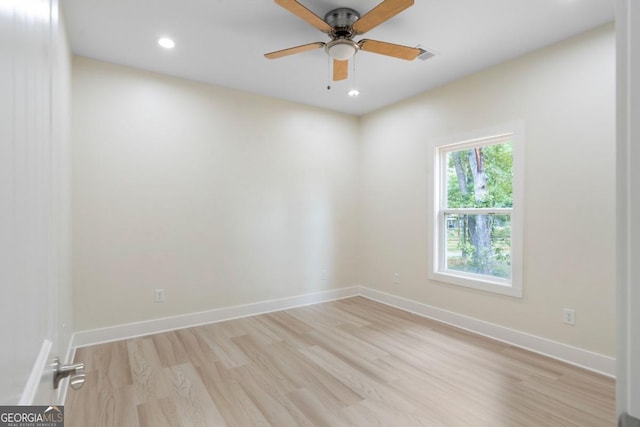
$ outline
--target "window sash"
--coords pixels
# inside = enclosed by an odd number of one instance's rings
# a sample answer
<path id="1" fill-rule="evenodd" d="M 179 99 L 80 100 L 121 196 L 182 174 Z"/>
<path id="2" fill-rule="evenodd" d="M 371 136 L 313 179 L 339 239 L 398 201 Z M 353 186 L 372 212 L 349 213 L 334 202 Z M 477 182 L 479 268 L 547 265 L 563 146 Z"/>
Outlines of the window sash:
<path id="1" fill-rule="evenodd" d="M 447 177 L 448 165 L 448 154 L 454 152 L 474 148 L 480 146 L 484 147 L 494 145 L 498 145 L 511 142 L 513 145 L 515 142 L 515 134 L 511 132 L 484 138 L 479 138 L 451 144 L 438 146 L 436 149 L 436 155 L 438 159 L 438 179 L 439 187 L 437 195 L 440 209 L 448 209 L 448 182 Z M 460 210 L 465 209 L 483 209 L 481 208 L 460 208 Z M 510 208 L 486 208 L 489 209 L 512 209 Z"/>
<path id="2" fill-rule="evenodd" d="M 513 262 L 510 267 L 511 270 L 510 279 L 507 279 L 495 276 L 461 271 L 449 269 L 447 266 L 447 233 L 446 214 L 476 215 L 483 215 L 492 214 L 509 216 L 511 222 L 513 225 L 513 208 L 465 208 L 463 209 L 441 209 L 437 215 L 438 221 L 437 225 L 438 231 L 438 259 L 437 266 L 435 270 L 436 273 L 456 277 L 461 277 L 482 282 L 504 286 L 511 287 L 513 282 L 514 269 L 513 268 Z M 510 259 L 514 260 L 514 249 L 512 244 L 509 249 Z M 512 227 L 511 239 L 513 235 L 513 229 Z"/>
<path id="3" fill-rule="evenodd" d="M 443 208 L 439 210 L 443 214 L 448 214 L 471 215 L 487 215 L 491 214 L 502 215 L 511 215 L 513 212 L 513 208 Z"/>

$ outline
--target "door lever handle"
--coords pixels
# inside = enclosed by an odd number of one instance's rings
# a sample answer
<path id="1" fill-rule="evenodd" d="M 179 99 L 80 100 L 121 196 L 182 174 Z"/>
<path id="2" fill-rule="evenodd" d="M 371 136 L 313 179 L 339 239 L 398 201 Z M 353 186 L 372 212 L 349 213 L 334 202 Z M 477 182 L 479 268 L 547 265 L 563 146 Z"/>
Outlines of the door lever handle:
<path id="1" fill-rule="evenodd" d="M 84 363 L 80 363 L 68 365 L 61 365 L 60 362 L 59 357 L 56 357 L 52 365 L 54 372 L 54 389 L 58 388 L 60 382 L 63 378 L 70 377 L 70 386 L 75 390 L 81 389 L 86 379 Z"/>

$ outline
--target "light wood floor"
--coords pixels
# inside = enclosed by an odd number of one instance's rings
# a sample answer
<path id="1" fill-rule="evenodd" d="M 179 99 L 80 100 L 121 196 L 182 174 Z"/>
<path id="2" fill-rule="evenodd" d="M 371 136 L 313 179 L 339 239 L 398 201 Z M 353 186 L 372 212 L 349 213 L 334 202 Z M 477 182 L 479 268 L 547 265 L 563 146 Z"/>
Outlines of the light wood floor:
<path id="1" fill-rule="evenodd" d="M 67 427 L 112 426 L 118 427 L 207 426 L 391 426 L 398 427 L 421 426 L 614 426 L 614 380 L 519 349 L 425 319 L 360 297 L 343 300 L 79 349 L 75 359 L 86 363 L 87 381 L 80 391 L 69 390 L 65 411 Z"/>

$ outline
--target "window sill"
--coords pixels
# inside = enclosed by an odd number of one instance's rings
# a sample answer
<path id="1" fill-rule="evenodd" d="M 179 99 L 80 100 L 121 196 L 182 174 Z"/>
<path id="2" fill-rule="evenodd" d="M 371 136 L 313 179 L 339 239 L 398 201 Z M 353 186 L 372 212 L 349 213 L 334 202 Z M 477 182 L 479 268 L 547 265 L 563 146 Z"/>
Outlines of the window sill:
<path id="1" fill-rule="evenodd" d="M 475 289 L 498 294 L 505 295 L 517 298 L 523 298 L 522 287 L 516 283 L 508 283 L 499 279 L 495 280 L 495 281 L 488 277 L 471 275 L 462 275 L 446 272 L 432 272 L 429 277 L 431 279 L 438 282 L 456 285 Z"/>

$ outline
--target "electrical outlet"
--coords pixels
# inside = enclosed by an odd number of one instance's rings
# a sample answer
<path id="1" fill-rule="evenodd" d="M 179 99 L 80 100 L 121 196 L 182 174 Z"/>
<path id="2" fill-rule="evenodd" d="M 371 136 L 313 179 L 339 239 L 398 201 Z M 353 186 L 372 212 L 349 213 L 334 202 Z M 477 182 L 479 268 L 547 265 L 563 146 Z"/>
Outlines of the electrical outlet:
<path id="1" fill-rule="evenodd" d="M 564 307 L 563 314 L 564 323 L 568 325 L 574 326 L 576 323 L 576 318 L 575 309 L 565 308 Z"/>
<path id="2" fill-rule="evenodd" d="M 327 272 L 326 270 L 322 270 L 321 273 L 321 279 L 322 281 L 326 281 L 328 276 L 327 277 Z"/>
<path id="3" fill-rule="evenodd" d="M 400 273 L 395 272 L 393 276 L 393 283 L 395 284 L 399 284 L 400 282 Z"/>
<path id="4" fill-rule="evenodd" d="M 161 303 L 165 301 L 165 293 L 164 289 L 156 289 L 155 292 L 155 302 L 157 303 Z"/>

